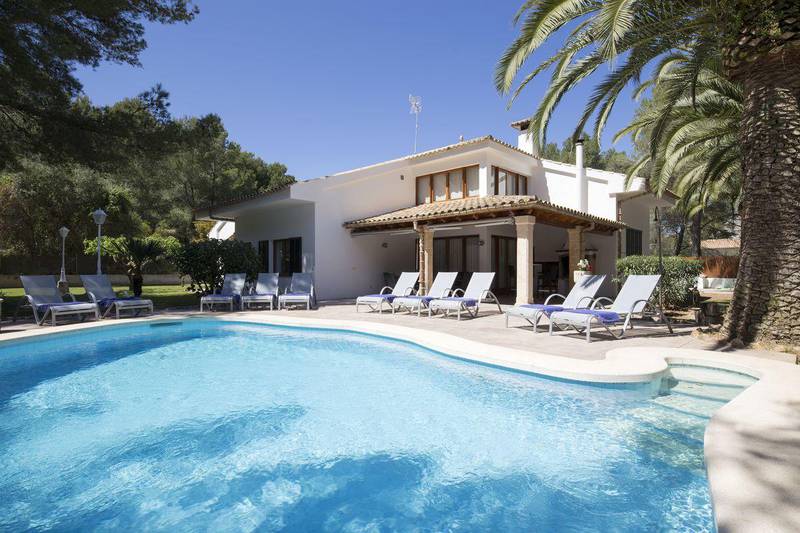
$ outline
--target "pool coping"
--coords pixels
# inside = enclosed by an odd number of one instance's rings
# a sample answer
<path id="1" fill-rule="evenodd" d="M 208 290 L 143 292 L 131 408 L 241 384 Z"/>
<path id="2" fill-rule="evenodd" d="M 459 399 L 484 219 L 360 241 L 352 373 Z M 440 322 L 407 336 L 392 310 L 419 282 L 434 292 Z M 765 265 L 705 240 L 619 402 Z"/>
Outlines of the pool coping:
<path id="1" fill-rule="evenodd" d="M 627 347 L 608 350 L 603 359 L 587 360 L 490 345 L 449 334 L 390 324 L 322 318 L 294 317 L 254 312 L 240 312 L 223 316 L 195 315 L 164 315 L 132 319 L 111 323 L 107 321 L 76 324 L 59 327 L 6 333 L 0 339 L 0 347 L 8 342 L 102 327 L 111 327 L 144 322 L 169 322 L 201 319 L 351 331 L 406 341 L 459 359 L 561 379 L 594 383 L 647 383 L 667 373 L 670 364 L 687 364 L 734 371 L 758 378 L 756 382 L 717 411 L 706 426 L 704 449 L 708 477 L 717 526 L 720 532 L 759 531 L 800 531 L 800 424 L 800 367 L 783 362 L 742 355 L 694 349 L 655 347 Z"/>

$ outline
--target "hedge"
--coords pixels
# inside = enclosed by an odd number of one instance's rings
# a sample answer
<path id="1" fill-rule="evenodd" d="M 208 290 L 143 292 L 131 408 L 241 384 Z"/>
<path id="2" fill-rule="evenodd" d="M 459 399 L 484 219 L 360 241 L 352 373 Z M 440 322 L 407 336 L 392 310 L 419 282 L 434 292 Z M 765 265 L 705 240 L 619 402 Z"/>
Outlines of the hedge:
<path id="1" fill-rule="evenodd" d="M 225 273 L 246 273 L 248 280 L 254 280 L 259 271 L 260 261 L 252 245 L 248 243 L 234 240 L 211 240 L 193 242 L 183 246 L 173 258 L 179 274 L 190 278 L 190 283 L 186 290 L 200 294 L 209 294 L 221 288 Z"/>
<path id="2" fill-rule="evenodd" d="M 697 259 L 675 256 L 667 256 L 662 258 L 664 275 L 661 281 L 660 287 L 664 292 L 664 305 L 668 307 L 685 307 L 692 304 L 696 289 L 696 282 L 703 269 L 703 262 Z M 659 274 L 659 261 L 657 256 L 628 256 L 617 261 L 617 270 L 623 281 L 626 276 L 634 275 Z M 653 297 L 658 298 L 658 290 Z"/>

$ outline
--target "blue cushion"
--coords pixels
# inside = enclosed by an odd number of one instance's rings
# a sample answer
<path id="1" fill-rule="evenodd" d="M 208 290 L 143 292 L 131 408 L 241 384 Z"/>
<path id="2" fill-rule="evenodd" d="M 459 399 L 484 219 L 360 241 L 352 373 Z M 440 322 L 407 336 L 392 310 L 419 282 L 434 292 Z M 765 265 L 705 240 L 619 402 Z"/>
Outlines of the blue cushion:
<path id="1" fill-rule="evenodd" d="M 97 302 L 101 307 L 105 307 L 110 305 L 118 301 L 123 301 L 140 300 L 140 298 L 133 296 L 134 297 L 114 298 L 103 298 Z"/>
<path id="2" fill-rule="evenodd" d="M 461 302 L 467 307 L 472 307 L 478 304 L 478 300 L 473 298 L 457 297 L 448 297 L 446 298 L 442 298 L 439 300 L 446 301 Z"/>
<path id="3" fill-rule="evenodd" d="M 301 296 L 306 297 L 310 297 L 310 293 L 300 292 L 289 292 L 282 295 L 285 296 L 295 296 L 297 297 Z"/>
<path id="4" fill-rule="evenodd" d="M 72 305 L 84 305 L 90 302 L 70 301 L 66 301 L 68 302 L 55 303 L 41 304 L 36 306 L 38 312 L 42 312 L 47 311 L 51 307 L 65 306 Z"/>
<path id="5" fill-rule="evenodd" d="M 523 304 L 518 307 L 541 311 L 547 315 L 554 312 L 566 310 L 563 306 L 557 305 L 530 304 L 529 304 Z"/>
<path id="6" fill-rule="evenodd" d="M 621 317 L 617 312 L 602 310 L 580 309 L 569 310 L 569 312 L 584 314 L 588 314 L 593 315 L 599 318 L 602 322 L 607 323 L 613 323 L 621 321 Z"/>
<path id="7" fill-rule="evenodd" d="M 386 300 L 391 303 L 397 296 L 390 294 L 373 294 L 369 295 L 366 295 L 359 298 L 371 298 L 382 299 Z"/>

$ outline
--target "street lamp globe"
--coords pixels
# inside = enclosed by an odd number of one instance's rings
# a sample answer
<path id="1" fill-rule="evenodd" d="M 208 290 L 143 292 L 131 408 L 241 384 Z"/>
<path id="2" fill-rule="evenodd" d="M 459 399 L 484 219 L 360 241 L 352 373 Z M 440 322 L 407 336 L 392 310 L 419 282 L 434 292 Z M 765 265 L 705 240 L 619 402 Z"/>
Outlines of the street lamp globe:
<path id="1" fill-rule="evenodd" d="M 101 209 L 96 209 L 92 214 L 95 224 L 100 225 L 104 224 L 105 221 L 107 217 L 107 214 Z"/>

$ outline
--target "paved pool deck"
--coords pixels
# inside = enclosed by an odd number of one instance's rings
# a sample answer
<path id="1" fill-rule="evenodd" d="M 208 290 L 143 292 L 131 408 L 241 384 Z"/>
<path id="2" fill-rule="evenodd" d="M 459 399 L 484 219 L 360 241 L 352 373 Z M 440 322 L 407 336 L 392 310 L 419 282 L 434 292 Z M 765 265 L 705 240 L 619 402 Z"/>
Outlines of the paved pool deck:
<path id="1" fill-rule="evenodd" d="M 705 434 L 705 453 L 709 480 L 719 532 L 800 532 L 800 366 L 795 365 L 793 355 L 765 351 L 724 349 L 710 339 L 693 335 L 696 326 L 677 325 L 672 335 L 662 325 L 640 323 L 620 341 L 600 333 L 592 343 L 586 343 L 583 335 L 564 332 L 549 336 L 544 325 L 536 335 L 523 320 L 512 320 L 512 328 L 505 328 L 505 316 L 488 307 L 478 319 L 432 318 L 386 313 L 357 313 L 350 302 L 327 302 L 315 310 L 267 311 L 203 314 L 221 319 L 320 328 L 336 328 L 382 335 L 407 340 L 462 358 L 536 373 L 589 381 L 614 382 L 640 382 L 654 379 L 667 372 L 669 364 L 695 364 L 733 370 L 757 376 L 759 380 L 722 408 L 712 417 Z M 0 339 L 20 339 L 50 332 L 68 331 L 130 321 L 107 321 L 38 328 L 30 324 L 4 324 Z M 200 316 L 196 311 L 162 312 L 154 317 L 134 320 L 172 320 Z"/>

